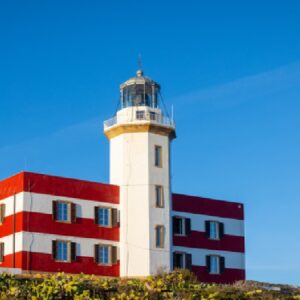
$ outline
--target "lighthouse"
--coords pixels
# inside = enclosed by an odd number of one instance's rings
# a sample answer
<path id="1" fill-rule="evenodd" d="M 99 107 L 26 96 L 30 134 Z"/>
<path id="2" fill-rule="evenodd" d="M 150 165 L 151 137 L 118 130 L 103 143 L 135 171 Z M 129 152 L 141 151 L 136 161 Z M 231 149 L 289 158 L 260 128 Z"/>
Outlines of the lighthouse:
<path id="1" fill-rule="evenodd" d="M 242 203 L 176 193 L 171 188 L 170 162 L 171 142 L 176 136 L 175 122 L 168 115 L 160 93 L 160 85 L 138 70 L 135 76 L 120 85 L 120 105 L 114 117 L 104 122 L 104 132 L 110 143 L 110 184 L 29 172 L 21 172 L 0 181 L 0 272 L 19 274 L 31 272 L 62 272 L 74 274 L 93 274 L 98 276 L 121 277 L 135 277 L 152 275 L 177 269 L 186 269 L 192 271 L 201 282 L 230 283 L 245 279 L 245 254 L 244 211 Z M 197 184 L 197 178 L 189 178 L 191 184 Z"/>
<path id="2" fill-rule="evenodd" d="M 120 85 L 120 107 L 115 116 L 111 119 L 104 122 L 104 132 L 110 143 L 110 184 L 120 186 L 120 208 L 119 212 L 120 234 L 119 254 L 120 262 L 120 276 L 145 276 L 155 274 L 161 271 L 170 271 L 172 267 L 172 255 L 171 204 L 170 153 L 171 141 L 176 137 L 174 120 L 170 118 L 162 108 L 162 100 L 160 96 L 160 85 L 150 78 L 145 76 L 142 70 L 138 70 L 135 77 L 131 78 Z"/>

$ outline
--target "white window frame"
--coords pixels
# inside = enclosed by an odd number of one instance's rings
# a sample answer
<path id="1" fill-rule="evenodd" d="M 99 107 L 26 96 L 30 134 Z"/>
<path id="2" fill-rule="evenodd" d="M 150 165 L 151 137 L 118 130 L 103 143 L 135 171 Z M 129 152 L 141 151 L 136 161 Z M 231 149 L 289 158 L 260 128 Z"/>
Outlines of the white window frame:
<path id="1" fill-rule="evenodd" d="M 56 220 L 57 222 L 61 222 L 70 223 L 71 221 L 71 202 L 66 201 L 56 200 Z M 62 219 L 63 220 L 59 219 L 60 209 L 59 210 L 60 205 L 66 205 L 67 207 L 67 218 L 66 220 Z"/>
<path id="2" fill-rule="evenodd" d="M 98 224 L 96 224 L 102 227 L 112 227 L 112 208 L 103 206 L 98 206 Z M 101 224 L 100 219 L 100 211 L 103 210 L 107 210 L 108 216 L 108 224 Z"/>
<path id="3" fill-rule="evenodd" d="M 111 265 L 112 263 L 111 253 L 112 251 L 112 246 L 110 245 L 103 244 L 99 244 L 98 247 L 98 259 L 97 264 L 100 265 Z M 101 262 L 101 257 L 100 252 L 101 254 L 101 248 L 106 248 L 108 252 L 107 254 L 108 256 L 107 255 L 108 261 L 106 262 Z"/>
<path id="4" fill-rule="evenodd" d="M 71 260 L 71 241 L 63 240 L 56 240 L 56 254 L 55 261 L 60 262 L 70 262 Z M 59 250 L 58 252 L 59 247 L 59 243 L 66 244 L 67 246 L 67 258 L 65 259 L 60 259 L 58 256 Z"/>
<path id="5" fill-rule="evenodd" d="M 209 221 L 209 228 L 210 226 L 209 235 L 209 239 L 214 240 L 219 240 L 220 238 L 220 222 L 216 221 Z M 215 230 L 212 230 L 213 227 L 215 227 Z M 215 233 L 213 236 L 212 233 Z"/>

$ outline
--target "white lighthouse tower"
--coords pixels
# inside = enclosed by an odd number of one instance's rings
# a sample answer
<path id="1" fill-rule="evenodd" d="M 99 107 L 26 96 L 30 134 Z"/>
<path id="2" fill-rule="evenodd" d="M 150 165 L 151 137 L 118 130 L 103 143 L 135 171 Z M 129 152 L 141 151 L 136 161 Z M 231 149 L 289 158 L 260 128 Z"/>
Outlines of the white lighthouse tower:
<path id="1" fill-rule="evenodd" d="M 175 135 L 175 126 L 173 120 L 166 116 L 161 108 L 159 96 L 160 86 L 153 80 L 144 76 L 142 71 L 138 70 L 135 76 L 120 85 L 121 99 L 121 106 L 114 117 L 104 123 L 104 132 L 110 143 L 110 184 L 120 185 L 120 276 L 144 276 L 155 274 L 161 270 L 169 271 L 171 267 L 171 196 L 170 173 L 170 144 Z"/>

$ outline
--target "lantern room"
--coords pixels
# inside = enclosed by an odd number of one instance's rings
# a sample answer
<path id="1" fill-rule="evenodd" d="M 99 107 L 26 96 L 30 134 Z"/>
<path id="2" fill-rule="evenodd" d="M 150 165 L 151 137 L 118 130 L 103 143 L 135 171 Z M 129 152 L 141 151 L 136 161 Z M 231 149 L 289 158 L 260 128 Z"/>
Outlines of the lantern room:
<path id="1" fill-rule="evenodd" d="M 142 70 L 138 70 L 135 77 L 131 78 L 122 84 L 120 85 L 121 101 L 121 107 L 123 108 L 135 106 L 145 106 L 154 108 L 158 108 L 158 97 L 160 89 L 159 84 L 144 75 Z"/>

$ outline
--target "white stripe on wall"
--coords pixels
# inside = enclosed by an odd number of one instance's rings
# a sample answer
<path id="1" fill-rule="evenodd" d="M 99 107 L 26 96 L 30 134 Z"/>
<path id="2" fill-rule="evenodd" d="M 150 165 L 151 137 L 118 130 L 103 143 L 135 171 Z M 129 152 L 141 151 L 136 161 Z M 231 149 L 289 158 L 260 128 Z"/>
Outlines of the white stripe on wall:
<path id="1" fill-rule="evenodd" d="M 227 251 L 222 251 L 203 249 L 196 249 L 184 247 L 176 247 L 178 246 L 172 248 L 173 252 L 177 251 L 180 252 L 185 252 L 191 254 L 192 254 L 192 265 L 199 266 L 206 266 L 206 255 L 217 255 L 225 257 L 225 268 L 241 269 L 245 269 L 245 257 L 244 253 L 231 252 Z"/>
<path id="2" fill-rule="evenodd" d="M 76 252 L 77 256 L 83 256 L 94 257 L 94 245 L 100 243 L 112 245 L 116 246 L 120 243 L 101 239 L 95 239 L 74 237 L 48 234 L 39 233 L 21 232 L 17 232 L 16 235 L 16 241 L 15 252 L 27 251 L 50 254 L 52 253 L 52 240 L 63 240 L 75 242 L 77 245 Z M 13 236 L 12 235 L 0 238 L 0 242 L 5 242 L 5 255 L 12 254 L 13 252 L 12 246 Z M 23 238 L 23 243 L 21 242 Z"/>
<path id="3" fill-rule="evenodd" d="M 14 196 L 11 196 L 0 200 L 0 204 L 5 204 L 5 216 L 8 216 L 13 215 L 13 208 L 14 200 Z M 19 193 L 15 195 L 16 212 L 19 212 L 23 210 L 23 193 Z"/>
<path id="4" fill-rule="evenodd" d="M 49 195 L 35 193 L 21 192 L 16 195 L 16 213 L 24 211 L 36 212 L 37 213 L 52 214 L 52 202 L 55 200 L 68 201 L 72 202 L 76 204 L 76 217 L 81 218 L 85 218 L 94 219 L 94 206 L 100 206 L 117 208 L 120 205 L 103 202 L 94 201 L 82 199 L 78 199 L 67 197 L 60 197 Z M 5 216 L 9 216 L 13 214 L 13 196 L 11 196 L 0 201 L 0 203 L 5 203 Z"/>
<path id="5" fill-rule="evenodd" d="M 172 214 L 174 216 L 179 216 L 189 218 L 191 219 L 191 228 L 192 230 L 204 232 L 205 230 L 205 221 L 208 220 L 212 221 L 216 221 L 224 223 L 224 233 L 230 235 L 240 236 L 244 236 L 244 221 L 242 220 L 233 219 L 229 218 L 223 218 L 219 217 L 200 214 L 197 214 L 182 212 L 173 211 Z"/>

